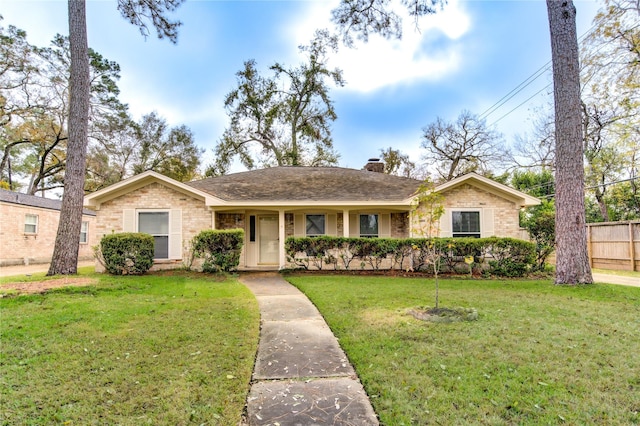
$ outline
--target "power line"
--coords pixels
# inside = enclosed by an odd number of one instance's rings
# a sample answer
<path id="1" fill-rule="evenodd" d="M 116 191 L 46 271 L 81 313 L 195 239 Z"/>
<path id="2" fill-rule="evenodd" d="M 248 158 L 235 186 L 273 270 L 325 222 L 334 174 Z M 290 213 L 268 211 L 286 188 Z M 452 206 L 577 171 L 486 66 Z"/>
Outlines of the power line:
<path id="1" fill-rule="evenodd" d="M 490 126 L 497 124 L 497 123 L 522 106 L 527 103 L 532 99 L 551 86 L 551 84 L 548 84 L 537 92 L 518 105 L 508 112 L 490 124 Z"/>
<path id="2" fill-rule="evenodd" d="M 551 69 L 552 60 L 550 60 L 504 96 L 485 111 L 479 115 L 479 118 L 485 119 L 506 103 L 512 99 L 523 90 Z M 552 84 L 550 82 L 549 84 L 532 96 L 508 112 L 492 123 L 492 125 L 503 119 L 528 102 Z M 579 37 L 578 41 L 580 42 L 596 29 L 596 25 L 595 24 Z"/>
<path id="3" fill-rule="evenodd" d="M 639 179 L 640 179 L 640 175 L 635 177 L 630 178 L 596 185 L 583 188 L 586 190 L 593 189 L 594 189 L 602 187 L 605 187 L 613 185 L 620 183 L 633 181 Z M 555 197 L 555 193 L 547 195 L 543 196 L 538 197 L 540 198 L 551 198 Z M 545 184 L 542 184 L 531 187 L 531 189 L 535 188 L 539 186 L 548 186 Z M 520 191 L 526 191 L 526 189 L 524 189 Z M 553 182 L 548 182 L 549 185 Z"/>
<path id="4" fill-rule="evenodd" d="M 548 70 L 551 62 L 549 62 L 540 68 L 533 74 L 530 76 L 495 103 L 489 108 L 479 115 L 479 118 L 486 118 L 507 102 L 520 92 L 525 88 L 531 84 Z"/>

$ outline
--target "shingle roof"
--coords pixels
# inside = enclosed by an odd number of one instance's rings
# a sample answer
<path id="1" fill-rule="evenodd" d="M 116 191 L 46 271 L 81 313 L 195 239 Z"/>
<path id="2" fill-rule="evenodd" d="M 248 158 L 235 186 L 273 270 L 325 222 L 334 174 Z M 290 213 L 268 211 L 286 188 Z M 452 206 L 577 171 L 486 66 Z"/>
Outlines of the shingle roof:
<path id="1" fill-rule="evenodd" d="M 60 211 L 62 203 L 60 200 L 50 199 L 11 191 L 0 189 L 0 202 L 4 202 L 32 207 L 36 207 Z M 83 209 L 83 214 L 95 216 L 97 214 L 93 211 L 88 209 Z"/>
<path id="2" fill-rule="evenodd" d="M 188 185 L 226 201 L 277 201 L 281 200 L 292 201 L 402 201 L 413 195 L 422 182 L 418 180 L 369 171 L 335 167 L 304 167 L 284 166 L 237 173 L 186 183 Z"/>

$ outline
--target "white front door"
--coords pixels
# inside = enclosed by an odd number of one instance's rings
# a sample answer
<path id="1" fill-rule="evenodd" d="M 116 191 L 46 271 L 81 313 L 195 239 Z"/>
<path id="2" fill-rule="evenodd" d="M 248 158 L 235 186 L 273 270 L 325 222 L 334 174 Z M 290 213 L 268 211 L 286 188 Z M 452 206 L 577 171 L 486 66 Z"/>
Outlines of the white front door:
<path id="1" fill-rule="evenodd" d="M 259 216 L 258 230 L 259 244 L 259 264 L 279 264 L 279 260 L 278 237 L 279 233 L 278 222 L 278 216 Z"/>

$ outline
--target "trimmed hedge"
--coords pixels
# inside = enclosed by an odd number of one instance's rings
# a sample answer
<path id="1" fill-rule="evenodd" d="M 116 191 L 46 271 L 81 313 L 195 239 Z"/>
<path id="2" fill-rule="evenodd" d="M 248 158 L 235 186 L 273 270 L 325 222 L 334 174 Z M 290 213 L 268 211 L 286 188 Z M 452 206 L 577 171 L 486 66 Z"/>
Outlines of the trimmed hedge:
<path id="1" fill-rule="evenodd" d="M 202 268 L 204 272 L 214 272 L 223 271 L 228 272 L 237 269 L 239 264 L 241 251 L 244 239 L 244 231 L 241 229 L 233 229 L 229 230 L 204 230 L 194 237 L 192 241 L 193 252 L 195 257 L 204 259 Z"/>
<path id="2" fill-rule="evenodd" d="M 105 235 L 100 242 L 100 252 L 105 269 L 109 274 L 118 275 L 139 275 L 143 274 L 149 270 L 153 264 L 154 254 L 154 240 L 153 236 L 143 233 L 117 233 Z"/>
<path id="3" fill-rule="evenodd" d="M 468 272 L 470 267 L 464 259 L 473 256 L 473 267 L 480 272 L 484 271 L 488 264 L 488 272 L 495 275 L 512 277 L 525 275 L 535 263 L 535 244 L 526 241 L 510 238 L 436 238 L 432 239 L 418 238 L 399 239 L 383 238 L 352 238 L 323 236 L 319 237 L 286 238 L 285 249 L 289 263 L 304 269 L 319 269 L 330 268 L 336 270 L 363 269 L 406 269 L 416 271 L 427 271 L 436 252 L 442 272 Z"/>

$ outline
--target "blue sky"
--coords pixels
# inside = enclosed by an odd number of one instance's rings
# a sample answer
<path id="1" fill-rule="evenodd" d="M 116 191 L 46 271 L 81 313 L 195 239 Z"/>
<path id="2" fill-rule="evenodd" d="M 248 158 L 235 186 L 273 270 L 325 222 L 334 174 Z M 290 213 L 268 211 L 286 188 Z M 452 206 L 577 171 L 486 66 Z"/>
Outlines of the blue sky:
<path id="1" fill-rule="evenodd" d="M 340 166 L 361 168 L 368 158 L 378 156 L 380 150 L 390 146 L 409 154 L 419 164 L 421 129 L 438 118 L 454 121 L 463 109 L 481 114 L 550 60 L 550 45 L 545 1 L 467 1 L 451 0 L 442 11 L 421 21 L 419 33 L 410 19 L 405 20 L 404 39 L 387 41 L 374 35 L 367 44 L 357 43 L 355 50 L 344 47 L 332 59 L 332 66 L 343 69 L 347 85 L 330 92 L 339 117 L 333 126 L 334 144 L 341 157 Z M 315 29 L 330 27 L 329 15 L 337 0 L 276 1 L 233 1 L 187 0 L 172 17 L 183 21 L 177 45 L 156 38 L 154 33 L 146 39 L 118 14 L 115 0 L 87 0 L 89 46 L 121 66 L 120 95 L 136 119 L 155 110 L 173 126 L 185 124 L 193 130 L 197 144 L 206 149 L 204 163 L 211 162 L 212 150 L 227 124 L 223 103 L 224 95 L 235 87 L 235 74 L 247 59 L 254 59 L 264 72 L 275 62 L 293 66 L 301 62 L 297 46 L 308 43 Z M 56 33 L 67 34 L 66 0 L 0 0 L 0 13 L 4 18 L 3 26 L 14 25 L 27 31 L 29 43 L 46 47 Z M 551 97 L 540 94 L 493 125 L 511 143 L 515 135 L 529 131 L 531 110 L 548 103 Z M 547 72 L 513 99 L 488 117 L 487 123 L 492 124 L 528 98 L 551 83 L 551 74 Z M 601 3 L 584 0 L 575 2 L 578 13 L 578 35 L 584 34 L 591 27 L 593 18 Z M 551 86 L 541 93 L 550 93 Z"/>

